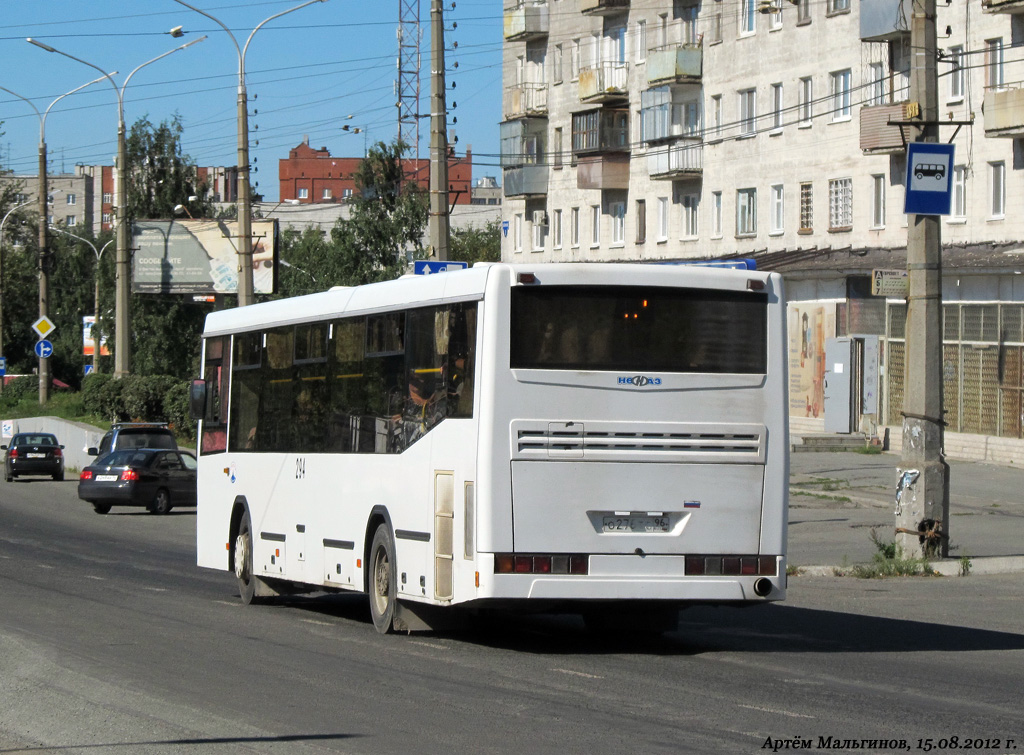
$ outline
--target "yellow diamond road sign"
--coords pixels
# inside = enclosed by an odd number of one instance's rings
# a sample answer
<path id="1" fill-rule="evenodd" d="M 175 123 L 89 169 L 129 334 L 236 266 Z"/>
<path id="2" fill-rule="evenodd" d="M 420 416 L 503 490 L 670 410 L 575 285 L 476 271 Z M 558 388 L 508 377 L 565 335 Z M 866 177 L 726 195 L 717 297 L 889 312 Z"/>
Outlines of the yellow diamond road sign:
<path id="1" fill-rule="evenodd" d="M 40 338 L 45 338 L 55 330 L 55 324 L 47 317 L 43 316 L 32 324 L 32 328 Z"/>

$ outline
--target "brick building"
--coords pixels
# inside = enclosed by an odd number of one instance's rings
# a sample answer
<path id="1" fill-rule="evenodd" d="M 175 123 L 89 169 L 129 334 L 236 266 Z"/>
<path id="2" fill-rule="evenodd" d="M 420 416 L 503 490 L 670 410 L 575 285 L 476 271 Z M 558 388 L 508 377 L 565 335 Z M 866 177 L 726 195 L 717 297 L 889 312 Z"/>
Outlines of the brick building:
<path id="1" fill-rule="evenodd" d="M 282 201 L 295 199 L 302 203 L 336 203 L 351 197 L 355 191 L 354 176 L 362 157 L 333 157 L 326 148 L 312 149 L 306 136 L 302 143 L 290 150 L 288 158 L 279 160 L 279 196 Z M 450 156 L 448 164 L 450 200 L 451 204 L 471 204 L 472 164 L 471 147 L 467 147 L 465 157 Z M 413 179 L 425 190 L 429 184 L 429 159 L 406 160 L 407 170 L 413 174 Z"/>

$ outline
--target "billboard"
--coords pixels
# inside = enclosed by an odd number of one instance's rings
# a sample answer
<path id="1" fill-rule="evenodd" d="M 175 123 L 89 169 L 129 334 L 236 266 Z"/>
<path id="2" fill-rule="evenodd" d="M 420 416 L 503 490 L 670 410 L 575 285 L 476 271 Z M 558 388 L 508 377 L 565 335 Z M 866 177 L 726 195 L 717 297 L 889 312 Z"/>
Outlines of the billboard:
<path id="1" fill-rule="evenodd" d="M 96 319 L 94 315 L 84 315 L 82 319 L 83 321 L 83 356 L 94 356 L 95 345 L 93 329 Z M 100 340 L 100 354 L 103 356 L 110 356 L 106 334 L 102 334 Z"/>
<path id="2" fill-rule="evenodd" d="M 133 227 L 133 293 L 212 294 L 236 293 L 238 286 L 238 223 L 233 220 L 139 220 Z M 278 244 L 276 220 L 252 220 L 254 293 L 272 294 L 276 288 Z"/>

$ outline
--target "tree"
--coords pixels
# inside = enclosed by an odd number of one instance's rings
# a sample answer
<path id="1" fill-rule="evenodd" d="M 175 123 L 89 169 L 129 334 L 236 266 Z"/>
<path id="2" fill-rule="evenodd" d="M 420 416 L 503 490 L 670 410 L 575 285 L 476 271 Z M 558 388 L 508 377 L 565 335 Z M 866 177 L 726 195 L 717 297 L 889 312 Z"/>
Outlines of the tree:
<path id="1" fill-rule="evenodd" d="M 427 199 L 415 186 L 403 181 L 401 157 L 409 147 L 396 139 L 390 146 L 381 141 L 371 147 L 355 174 L 356 189 L 350 217 L 346 220 L 340 219 L 331 232 L 331 255 L 324 273 L 325 282 L 334 285 L 354 285 L 391 279 L 399 276 L 407 267 L 409 257 L 422 255 L 422 239 L 427 219 Z"/>
<path id="2" fill-rule="evenodd" d="M 198 180 L 196 163 L 182 151 L 181 138 L 183 127 L 179 116 L 176 114 L 156 127 L 145 117 L 139 119 L 131 127 L 126 143 L 128 163 L 127 184 L 129 215 L 133 220 L 172 218 L 175 205 L 187 203 L 190 196 L 198 196 L 197 200 L 188 206 L 195 217 L 212 215 L 212 203 L 207 197 L 207 184 Z"/>
<path id="3" fill-rule="evenodd" d="M 453 260 L 464 261 L 471 266 L 476 262 L 497 262 L 501 260 L 500 247 L 500 220 L 494 220 L 487 223 L 482 227 L 473 226 L 462 229 L 453 229 L 452 233 L 449 258 Z"/>

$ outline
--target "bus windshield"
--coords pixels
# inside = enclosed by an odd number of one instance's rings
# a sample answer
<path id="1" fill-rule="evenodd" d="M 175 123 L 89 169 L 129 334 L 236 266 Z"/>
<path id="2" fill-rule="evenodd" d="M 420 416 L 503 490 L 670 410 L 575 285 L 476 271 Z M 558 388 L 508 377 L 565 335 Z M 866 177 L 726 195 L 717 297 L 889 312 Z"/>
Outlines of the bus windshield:
<path id="1" fill-rule="evenodd" d="M 576 286 L 540 285 L 515 287 L 512 292 L 511 313 L 511 367 L 533 369 L 724 373 L 757 374 L 767 371 L 767 296 L 763 294 L 720 290 L 629 286 Z"/>

